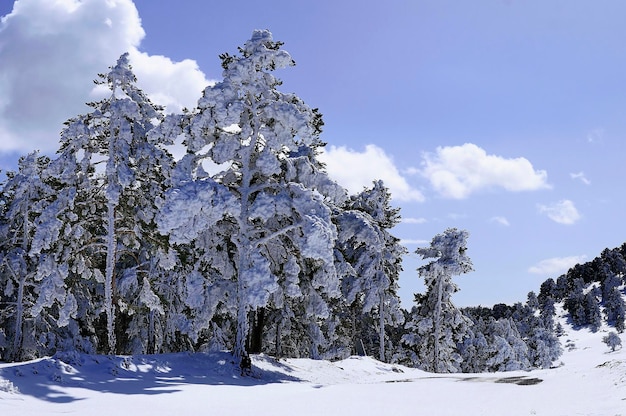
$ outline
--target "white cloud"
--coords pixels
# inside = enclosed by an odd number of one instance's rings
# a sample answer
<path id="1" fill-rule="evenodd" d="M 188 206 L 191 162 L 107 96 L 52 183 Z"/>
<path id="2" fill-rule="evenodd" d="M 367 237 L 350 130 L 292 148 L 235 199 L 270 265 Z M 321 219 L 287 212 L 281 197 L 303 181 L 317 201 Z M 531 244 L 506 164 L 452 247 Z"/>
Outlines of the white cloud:
<path id="1" fill-rule="evenodd" d="M 62 125 L 66 119 L 90 111 L 84 103 L 94 99 L 93 81 L 99 73 L 106 72 L 108 67 L 114 65 L 121 54 L 128 51 L 140 87 L 158 104 L 167 105 L 169 111 L 178 111 L 182 106 L 194 107 L 203 89 L 209 82 L 193 60 L 174 62 L 162 56 L 150 56 L 137 50 L 145 34 L 134 3 L 130 0 L 53 1 L 47 0 L 17 0 L 11 13 L 5 16 L 0 23 L 0 135 L 0 151 L 30 151 L 36 147 L 44 151 L 56 150 Z"/>
<path id="2" fill-rule="evenodd" d="M 543 170 L 535 170 L 530 162 L 524 158 L 507 159 L 494 155 L 488 155 L 486 151 L 474 144 L 468 143 L 461 146 L 438 147 L 435 153 L 425 153 L 420 173 L 429 180 L 433 188 L 441 195 L 448 198 L 459 199 L 467 198 L 471 194 L 482 189 L 502 188 L 508 191 L 528 191 L 551 188 L 547 181 L 547 173 Z"/>
<path id="3" fill-rule="evenodd" d="M 528 272 L 534 274 L 558 277 L 559 276 L 575 265 L 584 262 L 588 256 L 582 255 L 579 256 L 556 257 L 543 260 L 528 269 Z"/>
<path id="4" fill-rule="evenodd" d="M 420 191 L 413 188 L 401 174 L 395 165 L 391 157 L 386 154 L 384 150 L 374 145 L 366 145 L 365 150 L 361 152 L 350 149 L 343 146 L 339 147 L 333 146 L 327 147 L 319 157 L 322 162 L 326 164 L 329 176 L 343 186 L 351 193 L 358 193 L 365 187 L 371 187 L 374 180 L 382 180 L 389 189 L 394 200 L 401 201 L 423 201 L 424 197 Z"/>
<path id="5" fill-rule="evenodd" d="M 190 59 L 186 59 L 180 62 L 174 62 L 169 58 L 163 56 L 151 55 L 133 50 L 130 54 L 130 60 L 139 85 L 150 97 L 154 102 L 166 106 L 167 112 L 179 112 L 184 108 L 194 108 L 205 86 L 215 83 L 207 80 L 195 61 Z"/>
<path id="6" fill-rule="evenodd" d="M 573 224 L 580 220 L 581 216 L 574 204 L 571 200 L 561 200 L 561 201 L 548 205 L 539 204 L 538 206 L 539 212 L 548 216 L 552 220 L 560 224 L 569 225 Z"/>
<path id="7" fill-rule="evenodd" d="M 412 245 L 416 245 L 421 246 L 427 245 L 430 243 L 428 240 L 412 239 L 400 239 L 400 244 L 404 246 Z"/>
<path id="8" fill-rule="evenodd" d="M 575 173 L 570 173 L 570 177 L 575 180 L 580 180 L 583 184 L 588 185 L 592 184 L 591 183 L 591 182 L 582 171 L 581 172 Z"/>
<path id="9" fill-rule="evenodd" d="M 407 224 L 423 224 L 427 222 L 429 222 L 424 218 L 420 218 L 422 217 L 418 218 L 402 218 L 401 222 Z"/>
<path id="10" fill-rule="evenodd" d="M 510 226 L 510 224 L 507 218 L 505 217 L 499 216 L 495 216 L 490 219 L 491 222 L 494 222 L 503 226 Z"/>

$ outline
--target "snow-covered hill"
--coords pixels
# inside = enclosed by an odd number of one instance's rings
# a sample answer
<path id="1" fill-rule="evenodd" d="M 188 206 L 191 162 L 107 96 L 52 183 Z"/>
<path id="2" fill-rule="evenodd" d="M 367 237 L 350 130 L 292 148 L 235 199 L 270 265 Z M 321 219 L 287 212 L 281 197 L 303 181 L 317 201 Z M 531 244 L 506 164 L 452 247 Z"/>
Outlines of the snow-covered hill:
<path id="1" fill-rule="evenodd" d="M 135 357 L 63 356 L 16 364 L 0 364 L 0 415 L 40 415 L 44 414 L 109 415 L 117 414 L 152 415 L 312 415 L 592 415 L 604 416 L 626 415 L 626 350 L 611 351 L 601 340 L 610 328 L 593 333 L 585 329 L 575 331 L 562 319 L 565 330 L 562 341 L 565 350 L 559 366 L 553 369 L 524 372 L 477 374 L 432 374 L 396 365 L 383 364 L 369 357 L 354 357 L 334 363 L 304 359 L 275 359 L 262 355 L 253 357 L 253 374 L 243 378 L 228 354 L 173 354 Z"/>

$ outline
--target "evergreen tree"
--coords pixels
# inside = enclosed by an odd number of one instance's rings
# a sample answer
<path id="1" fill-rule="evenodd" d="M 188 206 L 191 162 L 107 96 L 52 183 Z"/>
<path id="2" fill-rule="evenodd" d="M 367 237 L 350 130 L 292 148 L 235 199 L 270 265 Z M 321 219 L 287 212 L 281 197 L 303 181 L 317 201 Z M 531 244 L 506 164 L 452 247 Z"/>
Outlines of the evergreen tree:
<path id="1" fill-rule="evenodd" d="M 468 235 L 467 231 L 449 229 L 433 238 L 429 248 L 417 248 L 416 253 L 426 259 L 432 258 L 437 259 L 418 269 L 419 274 L 424 278 L 427 290 L 411 321 L 407 323 L 406 328 L 410 332 L 403 337 L 403 342 L 414 349 L 419 366 L 427 371 L 438 372 L 451 372 L 458 371 L 460 367 L 460 357 L 457 351 L 457 346 L 465 338 L 470 321 L 452 304 L 451 295 L 459 289 L 452 281 L 452 276 L 463 274 L 472 270 L 471 259 L 465 254 Z"/>
<path id="2" fill-rule="evenodd" d="M 42 172 L 49 163 L 49 158 L 38 155 L 37 151 L 26 156 L 19 159 L 19 172 L 9 172 L 1 194 L 3 210 L 0 226 L 0 250 L 2 257 L 0 264 L 0 286 L 2 303 L 11 307 L 3 310 L 2 326 L 10 341 L 8 359 L 15 360 L 37 356 L 33 322 L 29 324 L 30 332 L 25 334 L 25 326 L 37 297 L 37 271 L 40 260 L 37 253 L 30 253 L 41 213 L 54 194 L 52 187 L 42 176 Z M 28 353 L 25 344 L 25 335 L 29 335 L 30 344 Z"/>
<path id="3" fill-rule="evenodd" d="M 601 282 L 600 286 L 601 290 L 602 300 L 605 304 L 614 288 L 619 288 L 622 284 L 622 279 L 615 273 L 607 268 L 605 273 L 604 278 Z"/>
<path id="4" fill-rule="evenodd" d="M 606 249 L 601 253 L 600 257 L 602 264 L 602 268 L 606 276 L 611 275 L 623 275 L 626 270 L 626 261 L 624 258 L 622 253 L 618 247 L 614 249 Z"/>
<path id="5" fill-rule="evenodd" d="M 590 290 L 590 291 L 586 293 L 584 297 L 585 307 L 586 320 L 588 324 L 593 332 L 597 332 L 602 324 L 602 319 L 599 302 L 598 301 L 594 290 Z"/>
<path id="6" fill-rule="evenodd" d="M 617 287 L 613 287 L 608 293 L 604 302 L 604 309 L 606 316 L 607 322 L 615 327 L 615 328 L 620 334 L 624 331 L 626 311 L 626 304 L 623 299 L 621 291 Z"/>
<path id="7" fill-rule="evenodd" d="M 540 305 L 538 298 L 534 291 L 532 291 L 528 293 L 527 298 L 527 305 L 534 310 L 535 310 L 539 309 Z"/>
<path id="8" fill-rule="evenodd" d="M 478 373 L 487 371 L 487 360 L 491 354 L 491 348 L 485 336 L 486 326 L 482 316 L 470 326 L 472 327 L 467 331 L 467 336 L 459 346 L 459 353 L 462 359 L 461 366 L 461 371 L 465 373 Z"/>
<path id="9" fill-rule="evenodd" d="M 323 297 L 339 297 L 338 279 L 333 266 L 333 248 L 336 230 L 331 221 L 331 211 L 320 193 L 298 182 L 286 180 L 286 160 L 303 146 L 318 143 L 322 123 L 320 114 L 307 106 L 296 95 L 278 92 L 280 81 L 271 74 L 273 70 L 293 65 L 293 60 L 272 37 L 269 31 L 255 31 L 249 41 L 241 48 L 239 56 L 221 55 L 224 80 L 206 89 L 195 113 L 181 123 L 186 135 L 185 143 L 197 162 L 189 171 L 199 172 L 198 161 L 207 156 L 216 164 L 228 163 L 228 167 L 216 176 L 214 183 L 206 178 L 201 184 L 189 182 L 187 186 L 195 188 L 197 197 L 203 186 L 211 197 L 201 197 L 217 211 L 213 223 L 225 217 L 234 222 L 237 231 L 230 236 L 236 267 L 236 317 L 237 327 L 234 353 L 239 358 L 246 358 L 251 332 L 258 341 L 265 325 L 265 308 L 270 307 L 281 286 L 279 272 L 289 265 L 291 256 L 296 255 L 298 274 L 282 281 L 288 285 L 281 293 L 308 300 L 307 313 L 321 320 L 329 316 Z M 181 217 L 167 206 L 190 202 L 189 192 L 178 190 L 171 194 L 164 207 L 167 212 L 161 219 L 160 230 L 166 233 L 172 231 L 172 219 Z M 188 233 L 180 242 L 190 241 L 202 232 L 195 226 Z M 308 333 L 313 336 L 318 332 L 312 329 Z M 254 326 L 250 332 L 250 319 Z"/>
<path id="10" fill-rule="evenodd" d="M 549 368 L 552 364 L 562 353 L 562 349 L 559 341 L 555 333 L 551 329 L 547 329 L 541 326 L 535 326 L 526 342 L 529 348 L 529 359 L 533 367 L 538 368 Z"/>
<path id="11" fill-rule="evenodd" d="M 365 190 L 352 198 L 346 209 L 336 216 L 339 230 L 338 249 L 342 253 L 343 259 L 349 263 L 352 272 L 342 276 L 342 289 L 355 324 L 360 323 L 376 308 L 378 316 L 378 356 L 381 361 L 386 361 L 385 348 L 385 326 L 402 324 L 403 315 L 400 313 L 397 281 L 401 270 L 401 260 L 406 250 L 392 234 L 388 231 L 400 221 L 399 210 L 390 207 L 390 193 L 381 181 L 375 181 L 373 187 Z M 367 338 L 362 332 L 359 340 Z M 367 325 L 363 328 L 372 328 L 372 325 Z M 355 335 L 359 332 L 354 328 Z"/>
<path id="12" fill-rule="evenodd" d="M 548 296 L 540 305 L 540 316 L 542 323 L 545 328 L 550 329 L 554 327 L 554 318 L 556 314 L 554 299 Z"/>
<path id="13" fill-rule="evenodd" d="M 512 318 L 500 318 L 502 319 L 490 321 L 489 337 L 488 339 L 491 346 L 491 354 L 489 354 L 486 363 L 488 371 L 509 371 L 528 370 L 530 367 L 528 347 L 522 339 Z"/>
<path id="14" fill-rule="evenodd" d="M 565 310 L 569 313 L 572 323 L 576 326 L 583 326 L 588 324 L 585 300 L 585 296 L 583 293 L 583 283 L 582 279 L 578 279 L 578 282 L 565 300 L 564 305 Z"/>
<path id="15" fill-rule="evenodd" d="M 336 273 L 336 255 L 334 265 L 323 265 L 319 262 L 302 259 L 293 254 L 299 251 L 291 245 L 286 245 L 281 255 L 285 260 L 272 263 L 281 267 L 275 271 L 278 278 L 278 290 L 270 296 L 271 308 L 265 308 L 265 316 L 268 326 L 263 337 L 263 345 L 274 345 L 274 351 L 279 357 L 291 350 L 291 356 L 338 358 L 344 358 L 343 350 L 346 344 L 341 341 L 340 314 L 338 306 L 342 303 L 338 292 L 316 289 L 312 278 L 319 273 L 323 273 L 328 266 L 334 267 L 332 273 Z M 325 204 L 332 210 L 334 219 L 348 198 L 345 189 L 330 179 L 326 173 L 324 165 L 317 159 L 321 149 L 325 145 L 319 138 L 307 143 L 300 143 L 297 150 L 290 152 L 289 157 L 284 159 L 285 180 L 289 183 L 296 183 L 318 192 L 323 198 Z"/>
<path id="16" fill-rule="evenodd" d="M 148 279 L 138 280 L 138 271 L 150 263 L 146 244 L 153 244 L 145 226 L 152 221 L 154 210 L 148 201 L 150 197 L 156 197 L 155 180 L 167 184 L 164 178 L 168 163 L 163 152 L 148 140 L 148 133 L 162 117 L 160 111 L 135 85 L 136 80 L 128 61 L 128 54 L 123 54 L 107 74 L 101 74 L 97 83 L 106 84 L 111 91 L 110 96 L 100 101 L 88 104 L 94 111 L 68 121 L 62 133 L 60 155 L 51 162 L 46 174 L 56 179 L 58 190 L 56 204 L 51 204 L 46 214 L 57 226 L 45 227 L 38 241 L 40 250 L 49 255 L 56 268 L 68 267 L 67 285 L 77 301 L 78 318 L 81 322 L 80 333 L 90 333 L 99 351 L 113 353 L 124 350 L 123 345 L 117 343 L 118 334 L 126 335 L 126 327 L 115 330 L 116 320 L 121 319 L 116 309 L 128 311 L 128 297 L 139 297 L 144 304 L 150 304 L 153 310 L 158 310 L 158 302 L 148 285 Z M 104 312 L 102 319 L 93 312 L 100 310 Z M 49 298 L 43 306 L 50 307 L 53 303 Z M 155 163 L 159 157 L 166 166 Z"/>

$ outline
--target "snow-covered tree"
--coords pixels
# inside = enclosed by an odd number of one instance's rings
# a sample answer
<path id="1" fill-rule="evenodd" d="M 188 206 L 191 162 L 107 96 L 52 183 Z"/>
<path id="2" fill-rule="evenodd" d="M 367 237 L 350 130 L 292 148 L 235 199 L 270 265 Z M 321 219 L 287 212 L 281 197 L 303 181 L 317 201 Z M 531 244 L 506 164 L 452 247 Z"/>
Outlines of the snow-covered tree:
<path id="1" fill-rule="evenodd" d="M 623 298 L 622 293 L 617 287 L 613 287 L 608 293 L 605 298 L 604 305 L 604 311 L 606 315 L 607 322 L 615 327 L 616 330 L 620 333 L 624 332 L 626 312 L 626 304 Z"/>
<path id="2" fill-rule="evenodd" d="M 621 339 L 615 332 L 610 332 L 609 334 L 603 337 L 603 341 L 610 349 L 611 347 L 611 351 L 615 351 L 619 346 L 621 348 L 622 344 Z"/>
<path id="3" fill-rule="evenodd" d="M 491 348 L 485 336 L 486 328 L 483 318 L 479 318 L 479 320 L 473 324 L 467 333 L 467 337 L 462 342 L 459 346 L 459 353 L 462 359 L 460 367 L 461 371 L 465 373 L 478 373 L 487 371 L 487 361 L 491 354 Z"/>
<path id="4" fill-rule="evenodd" d="M 44 227 L 39 239 L 41 252 L 50 254 L 52 263 L 68 267 L 67 285 L 77 301 L 78 317 L 82 326 L 80 333 L 91 333 L 96 349 L 109 353 L 116 352 L 123 347 L 117 343 L 115 325 L 118 309 L 127 310 L 128 302 L 124 297 L 132 292 L 154 309 L 158 309 L 158 303 L 147 286 L 148 281 L 136 273 L 147 259 L 145 242 L 154 246 L 142 226 L 151 222 L 155 211 L 145 199 L 155 197 L 154 178 L 149 175 L 160 174 L 162 179 L 167 167 L 157 167 L 156 159 L 164 160 L 162 152 L 148 140 L 147 134 L 162 117 L 160 111 L 135 84 L 136 80 L 128 61 L 128 54 L 123 54 L 107 74 L 101 74 L 98 83 L 110 88 L 110 95 L 103 100 L 89 104 L 93 111 L 68 121 L 62 133 L 59 156 L 51 162 L 48 175 L 57 179 L 58 200 L 48 208 L 49 226 Z M 100 319 L 98 311 L 104 311 L 105 337 L 99 336 Z M 48 295 L 42 307 L 50 307 L 56 297 Z M 118 332 L 125 333 L 125 327 Z"/>
<path id="5" fill-rule="evenodd" d="M 486 363 L 488 371 L 507 371 L 528 370 L 531 365 L 529 361 L 529 353 L 527 345 L 523 340 L 512 318 L 503 318 L 496 321 L 491 322 L 491 328 L 488 330 L 491 347 L 491 352 L 488 356 Z"/>
<path id="6" fill-rule="evenodd" d="M 0 263 L 0 281 L 3 303 L 10 306 L 3 311 L 2 325 L 12 341 L 7 359 L 18 360 L 28 355 L 24 347 L 24 333 L 25 321 L 29 316 L 36 297 L 37 270 L 39 263 L 39 256 L 31 251 L 40 215 L 54 194 L 52 187 L 42 177 L 42 172 L 49 163 L 49 158 L 38 155 L 37 151 L 19 159 L 19 171 L 7 173 L 7 180 L 2 189 L 3 214 L 0 224 L 0 251 L 2 255 Z M 7 331 L 7 324 L 12 325 L 12 331 Z M 36 354 L 35 350 L 30 352 Z M 34 327 L 30 326 L 34 332 Z"/>
<path id="7" fill-rule="evenodd" d="M 277 356 L 286 355 L 300 357 L 336 357 L 332 344 L 337 340 L 337 313 L 336 306 L 341 303 L 335 280 L 329 287 L 315 285 L 316 276 L 330 271 L 330 276 L 335 276 L 336 272 L 333 264 L 307 260 L 295 255 L 299 252 L 289 240 L 281 239 L 273 242 L 274 259 L 283 259 L 272 263 L 279 268 L 275 270 L 278 280 L 278 290 L 271 295 L 270 302 L 271 307 L 265 308 L 264 318 L 267 323 L 267 331 L 256 331 L 254 339 L 263 336 L 264 351 L 273 351 Z M 291 151 L 283 163 L 286 183 L 297 183 L 320 194 L 323 198 L 324 204 L 335 213 L 347 200 L 347 191 L 329 178 L 323 165 L 318 161 L 318 155 L 324 145 L 318 138 L 306 143 L 301 143 L 295 151 Z M 272 344 L 273 350 L 268 349 Z"/>
<path id="8" fill-rule="evenodd" d="M 622 284 L 622 279 L 615 273 L 607 267 L 605 269 L 603 278 L 600 283 L 601 294 L 602 296 L 602 300 L 605 304 L 609 297 L 610 298 L 612 290 L 615 288 L 619 288 Z"/>
<path id="9" fill-rule="evenodd" d="M 190 178 L 173 184 L 173 188 L 162 202 L 163 206 L 157 217 L 160 232 L 169 236 L 170 242 L 176 245 L 178 256 L 184 259 L 178 269 L 168 277 L 169 284 L 163 284 L 159 291 L 168 301 L 169 309 L 166 320 L 166 333 L 179 332 L 189 338 L 192 344 L 197 344 L 203 332 L 210 329 L 212 320 L 222 307 L 227 315 L 235 312 L 236 306 L 236 261 L 233 255 L 236 249 L 230 238 L 238 232 L 233 218 L 239 213 L 239 206 L 236 199 L 226 187 L 207 177 Z M 178 164 L 177 170 L 184 168 L 187 159 L 193 157 L 189 155 Z M 179 179 L 184 178 L 184 174 L 174 173 Z"/>
<path id="10" fill-rule="evenodd" d="M 526 340 L 529 350 L 529 360 L 533 368 L 550 368 L 556 359 L 562 355 L 562 348 L 560 342 L 552 328 L 546 328 L 542 326 L 535 326 Z"/>
<path id="11" fill-rule="evenodd" d="M 584 296 L 585 307 L 586 317 L 587 322 L 593 332 L 597 332 L 602 324 L 602 318 L 599 303 L 594 290 L 589 290 Z"/>
<path id="12" fill-rule="evenodd" d="M 601 254 L 600 258 L 602 265 L 602 271 L 605 276 L 614 275 L 618 276 L 623 275 L 626 271 L 626 259 L 624 259 L 623 254 L 619 248 L 613 249 L 604 249 Z M 610 290 L 610 287 L 607 289 Z"/>
<path id="13" fill-rule="evenodd" d="M 565 300 L 564 307 L 568 312 L 572 321 L 575 326 L 583 326 L 588 323 L 587 316 L 585 298 L 583 291 L 584 283 L 581 279 L 577 279 L 576 282 L 569 295 Z"/>
<path id="14" fill-rule="evenodd" d="M 338 249 L 349 266 L 350 273 L 342 276 L 342 291 L 351 311 L 354 321 L 364 321 L 363 315 L 367 315 L 375 311 L 378 316 L 377 322 L 378 332 L 378 356 L 381 361 L 386 361 L 385 346 L 385 326 L 403 324 L 403 316 L 400 310 L 400 302 L 397 293 L 397 280 L 402 269 L 401 262 L 406 249 L 389 231 L 400 222 L 399 210 L 390 206 L 390 193 L 381 181 L 375 181 L 372 187 L 352 197 L 346 208 L 335 216 L 339 231 Z"/>
<path id="15" fill-rule="evenodd" d="M 472 264 L 465 252 L 468 235 L 467 231 L 451 228 L 433 238 L 430 247 L 417 249 L 416 253 L 424 259 L 436 259 L 417 269 L 419 273 L 424 279 L 427 291 L 425 295 L 420 297 L 420 301 L 416 312 L 405 326 L 409 333 L 403 337 L 403 342 L 414 350 L 416 355 L 415 360 L 421 368 L 433 372 L 452 372 L 459 371 L 461 358 L 456 348 L 465 338 L 470 321 L 453 305 L 451 298 L 452 294 L 458 291 L 458 286 L 452 281 L 452 277 L 458 275 L 466 273 L 472 270 Z"/>
<path id="16" fill-rule="evenodd" d="M 280 308 L 276 297 L 283 283 L 288 285 L 281 290 L 285 296 L 303 298 L 307 295 L 303 289 L 304 282 L 309 291 L 324 292 L 333 298 L 339 295 L 338 280 L 333 267 L 333 247 L 336 231 L 331 221 L 331 211 L 320 192 L 302 182 L 287 180 L 290 156 L 304 145 L 318 143 L 322 124 L 320 114 L 306 105 L 297 96 L 277 91 L 280 81 L 271 74 L 273 70 L 293 65 L 290 55 L 281 49 L 281 43 L 273 41 L 270 31 L 255 31 L 236 56 L 225 54 L 221 55 L 224 79 L 205 90 L 196 110 L 182 125 L 189 153 L 195 154 L 197 163 L 207 156 L 215 163 L 228 165 L 214 180 L 204 179 L 201 185 L 186 186 L 205 186 L 212 195 L 206 210 L 215 210 L 214 223 L 226 217 L 235 222 L 237 231 L 230 236 L 236 267 L 236 291 L 237 327 L 234 351 L 237 358 L 247 355 L 246 343 L 250 334 L 250 313 L 255 325 L 263 329 L 265 309 L 273 303 Z M 328 310 L 318 296 L 307 296 L 308 312 L 320 318 L 328 317 Z M 182 200 L 189 200 L 182 190 L 175 190 L 166 201 L 164 207 Z M 161 231 L 171 231 L 168 215 L 162 215 Z M 196 224 L 186 241 L 190 241 L 201 233 Z M 189 172 L 198 172 L 199 166 L 190 164 Z M 303 267 L 304 258 L 313 263 L 313 267 Z M 280 274 L 286 267 L 291 267 L 290 274 Z M 298 268 L 290 266 L 294 255 Z M 313 274 L 304 277 L 309 270 Z"/>

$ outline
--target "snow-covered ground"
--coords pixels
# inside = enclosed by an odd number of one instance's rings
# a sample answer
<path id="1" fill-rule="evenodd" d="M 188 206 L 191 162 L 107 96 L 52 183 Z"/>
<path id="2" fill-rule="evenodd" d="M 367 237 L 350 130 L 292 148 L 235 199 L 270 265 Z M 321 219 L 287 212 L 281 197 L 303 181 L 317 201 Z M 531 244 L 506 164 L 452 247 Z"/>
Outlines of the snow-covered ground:
<path id="1" fill-rule="evenodd" d="M 254 415 L 258 416 L 299 415 L 548 415 L 588 415 L 607 416 L 626 415 L 626 349 L 613 352 L 601 341 L 608 328 L 592 333 L 586 330 L 575 331 L 566 326 L 566 333 L 562 339 L 564 350 L 558 368 L 528 372 L 436 375 L 400 366 L 381 363 L 369 357 L 355 357 L 334 363 L 304 359 L 274 359 L 263 355 L 253 357 L 253 376 L 242 377 L 227 354 L 176 354 L 130 357 L 79 356 L 44 359 L 18 364 L 0 364 L 0 415 L 44 415 L 65 414 L 88 415 Z"/>

